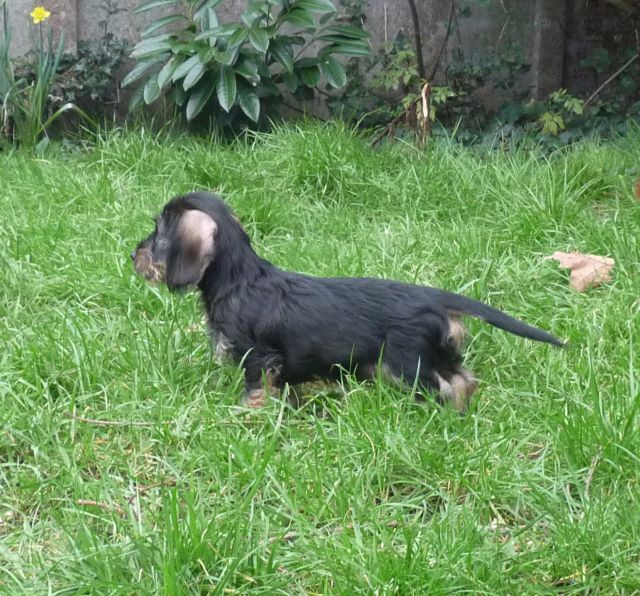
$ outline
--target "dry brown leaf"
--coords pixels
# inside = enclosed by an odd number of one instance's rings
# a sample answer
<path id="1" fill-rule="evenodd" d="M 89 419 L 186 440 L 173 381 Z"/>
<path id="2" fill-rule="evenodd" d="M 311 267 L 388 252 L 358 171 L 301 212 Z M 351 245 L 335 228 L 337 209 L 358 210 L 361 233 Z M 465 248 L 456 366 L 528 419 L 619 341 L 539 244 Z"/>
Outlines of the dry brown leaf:
<path id="1" fill-rule="evenodd" d="M 591 254 L 555 252 L 554 254 L 546 258 L 559 261 L 561 267 L 571 270 L 570 279 L 570 285 L 580 293 L 591 287 L 595 287 L 612 279 L 610 272 L 613 268 L 615 264 L 614 259 Z"/>
<path id="2" fill-rule="evenodd" d="M 636 181 L 634 189 L 634 193 L 635 199 L 640 201 L 640 176 Z"/>

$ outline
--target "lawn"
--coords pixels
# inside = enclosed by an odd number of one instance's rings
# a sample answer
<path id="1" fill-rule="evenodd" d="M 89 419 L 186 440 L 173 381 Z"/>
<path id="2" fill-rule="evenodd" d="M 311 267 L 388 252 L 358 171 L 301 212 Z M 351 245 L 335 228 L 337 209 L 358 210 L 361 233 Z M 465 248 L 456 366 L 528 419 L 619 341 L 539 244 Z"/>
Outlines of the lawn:
<path id="1" fill-rule="evenodd" d="M 632 196 L 640 152 L 640 134 L 616 143 L 579 145 L 548 157 L 522 153 L 481 155 L 446 146 L 417 150 L 402 143 L 373 151 L 357 135 L 337 125 L 305 124 L 229 144 L 146 132 L 111 132 L 82 148 L 60 148 L 42 159 L 19 153 L 0 155 L 0 593 L 23 593 L 381 593 L 639 592 L 640 588 L 640 280 L 640 204 Z M 234 409 L 242 394 L 242 375 L 233 367 L 214 363 L 197 297 L 150 287 L 133 273 L 128 253 L 151 230 L 151 218 L 172 195 L 201 187 L 218 191 L 232 204 L 261 255 L 284 268 L 320 275 L 376 276 L 438 286 L 479 298 L 567 339 L 567 350 L 530 342 L 472 320 L 466 362 L 482 382 L 467 416 L 413 402 L 410 393 L 380 382 L 362 386 L 351 379 L 296 411 L 275 399 L 266 409 L 245 417 Z M 544 257 L 558 250 L 605 254 L 617 260 L 613 282 L 579 295 L 568 286 L 568 273 Z"/>

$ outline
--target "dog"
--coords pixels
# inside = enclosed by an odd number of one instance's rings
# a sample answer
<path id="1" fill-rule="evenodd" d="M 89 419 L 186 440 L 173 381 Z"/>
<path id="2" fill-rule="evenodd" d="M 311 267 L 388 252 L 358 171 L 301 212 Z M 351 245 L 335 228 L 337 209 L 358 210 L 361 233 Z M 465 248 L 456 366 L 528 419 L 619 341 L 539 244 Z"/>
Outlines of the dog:
<path id="1" fill-rule="evenodd" d="M 439 289 L 379 279 L 363 278 L 319 278 L 282 270 L 257 255 L 239 220 L 218 196 L 203 192 L 194 192 L 170 200 L 155 221 L 155 229 L 131 254 L 135 271 L 151 283 L 165 283 L 172 292 L 197 287 L 201 293 L 216 354 L 220 356 L 228 355 L 243 367 L 246 387 L 242 403 L 249 408 L 263 407 L 270 395 L 281 391 L 287 383 L 291 386 L 317 380 L 337 381 L 345 370 L 360 380 L 372 379 L 379 374 L 405 386 L 417 388 L 417 396 L 424 399 L 424 393 L 433 394 L 438 403 L 449 404 L 463 413 L 478 385 L 475 376 L 462 366 L 462 349 L 465 333 L 460 317 L 468 314 L 513 334 L 562 347 L 564 343 L 545 331 L 525 323 L 481 302 Z"/>

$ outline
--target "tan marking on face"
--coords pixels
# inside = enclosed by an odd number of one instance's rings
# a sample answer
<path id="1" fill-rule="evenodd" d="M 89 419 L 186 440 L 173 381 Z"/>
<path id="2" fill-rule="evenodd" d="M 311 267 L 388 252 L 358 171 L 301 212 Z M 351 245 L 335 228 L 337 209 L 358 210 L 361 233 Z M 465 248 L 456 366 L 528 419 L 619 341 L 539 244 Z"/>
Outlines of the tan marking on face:
<path id="1" fill-rule="evenodd" d="M 136 253 L 134 261 L 134 270 L 147 281 L 151 283 L 161 283 L 165 281 L 165 264 L 161 262 L 154 262 L 152 254 L 150 250 L 145 248 L 141 248 Z"/>

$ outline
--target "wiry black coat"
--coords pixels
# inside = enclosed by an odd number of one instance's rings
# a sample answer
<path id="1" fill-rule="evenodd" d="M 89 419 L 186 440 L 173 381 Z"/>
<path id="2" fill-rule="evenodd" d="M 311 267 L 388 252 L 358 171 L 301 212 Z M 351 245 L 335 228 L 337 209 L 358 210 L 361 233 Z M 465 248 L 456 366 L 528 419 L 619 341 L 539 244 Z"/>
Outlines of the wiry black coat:
<path id="1" fill-rule="evenodd" d="M 156 270 L 167 271 L 164 280 L 173 291 L 195 283 L 201 292 L 212 332 L 220 351 L 225 351 L 244 366 L 249 399 L 264 401 L 263 378 L 276 388 L 322 378 L 335 379 L 344 369 L 363 379 L 373 376 L 381 365 L 384 375 L 411 385 L 417 380 L 420 388 L 439 392 L 440 397 L 462 410 L 476 385 L 473 375 L 461 367 L 461 327 L 456 317 L 462 314 L 476 316 L 512 333 L 540 341 L 562 345 L 555 337 L 477 301 L 438 289 L 378 279 L 354 278 L 320 278 L 283 271 L 257 256 L 246 233 L 227 205 L 209 193 L 192 193 L 174 199 L 166 205 L 152 235 L 140 244 L 132 256 L 140 273 L 153 280 L 138 263 L 138 255 L 146 252 Z M 202 257 L 192 250 L 191 256 L 177 230 L 181 218 L 190 210 L 197 210 L 215 222 L 211 252 Z M 200 257 L 204 262 L 195 267 L 193 275 L 185 273 Z"/>

